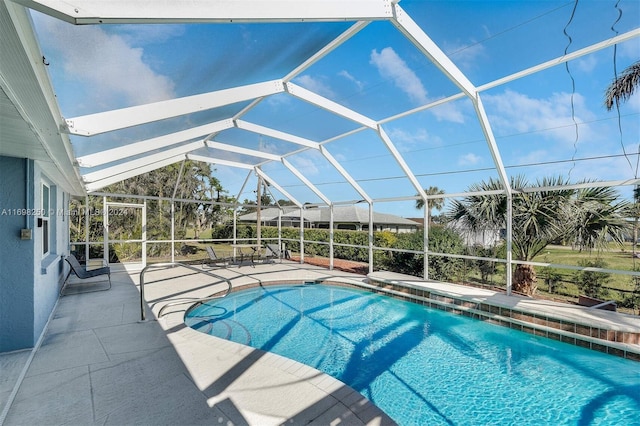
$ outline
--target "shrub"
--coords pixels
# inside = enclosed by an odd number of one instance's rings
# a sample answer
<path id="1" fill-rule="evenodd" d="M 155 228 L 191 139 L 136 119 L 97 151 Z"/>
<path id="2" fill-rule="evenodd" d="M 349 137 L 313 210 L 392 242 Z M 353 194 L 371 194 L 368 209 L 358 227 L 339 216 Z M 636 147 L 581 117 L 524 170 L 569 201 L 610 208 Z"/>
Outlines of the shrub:
<path id="1" fill-rule="evenodd" d="M 609 273 L 590 271 L 579 271 L 574 274 L 574 280 L 579 289 L 587 296 L 601 299 L 607 297 L 608 291 L 604 287 L 605 284 L 609 282 L 611 278 Z M 607 265 L 605 261 L 597 257 L 595 260 L 582 260 L 578 262 L 580 266 L 587 267 L 605 268 Z"/>

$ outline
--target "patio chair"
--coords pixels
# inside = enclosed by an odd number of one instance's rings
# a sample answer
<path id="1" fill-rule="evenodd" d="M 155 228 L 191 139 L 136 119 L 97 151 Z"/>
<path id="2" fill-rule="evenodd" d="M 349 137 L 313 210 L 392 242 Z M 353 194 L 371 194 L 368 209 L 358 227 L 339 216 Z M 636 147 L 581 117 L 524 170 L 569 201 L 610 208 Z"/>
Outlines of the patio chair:
<path id="1" fill-rule="evenodd" d="M 283 254 L 281 249 L 280 249 L 279 245 L 275 244 L 267 244 L 266 246 L 267 254 L 267 258 L 272 259 L 280 259 L 280 261 L 283 257 Z"/>
<path id="2" fill-rule="evenodd" d="M 205 248 L 209 258 L 208 260 L 207 258 L 203 264 L 203 267 L 206 266 L 212 267 L 221 263 L 224 265 L 230 261 L 230 258 L 226 257 L 219 257 L 213 248 L 214 247 L 208 246 Z"/>
<path id="3" fill-rule="evenodd" d="M 90 290 L 79 291 L 72 293 L 75 294 L 99 291 L 105 291 L 111 289 L 110 270 L 110 266 L 104 266 L 99 268 L 88 270 L 80 264 L 76 257 L 72 254 L 64 258 L 70 266 L 70 269 L 64 281 L 60 292 L 60 296 L 66 295 L 65 290 L 68 286 L 67 282 L 72 272 L 80 279 L 83 280 L 103 275 L 107 275 L 108 279 L 108 287 L 104 288 L 88 289 Z M 90 283 L 77 283 L 76 285 L 86 286 Z"/>

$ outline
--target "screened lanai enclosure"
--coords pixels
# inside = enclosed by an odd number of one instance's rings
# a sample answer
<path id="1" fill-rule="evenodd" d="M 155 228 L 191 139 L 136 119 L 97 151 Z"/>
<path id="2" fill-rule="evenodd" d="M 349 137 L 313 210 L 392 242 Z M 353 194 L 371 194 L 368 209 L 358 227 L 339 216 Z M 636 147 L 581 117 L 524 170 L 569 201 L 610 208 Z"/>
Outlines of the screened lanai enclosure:
<path id="1" fill-rule="evenodd" d="M 73 194 L 69 216 L 71 248 L 79 257 L 142 262 L 197 259 L 209 245 L 231 250 L 234 245 L 272 243 L 285 247 L 298 261 L 325 257 L 332 268 L 336 259 L 362 262 L 368 271 L 385 269 L 437 280 L 499 287 L 523 292 L 574 295 L 588 293 L 634 307 L 640 292 L 636 254 L 640 149 L 640 96 L 618 97 L 608 109 L 604 101 L 607 88 L 640 58 L 640 3 L 634 0 L 584 1 L 475 2 L 403 0 L 269 0 L 132 2 L 88 0 L 54 1 L 19 0 L 29 9 L 43 56 L 41 65 L 51 79 L 61 114 L 60 129 L 75 157 L 77 170 L 87 192 Z M 289 222 L 266 225 L 260 213 L 275 206 Z M 398 232 L 390 216 L 418 224 L 414 232 Z M 312 211 L 323 211 L 323 224 L 310 219 Z M 345 217 L 344 208 L 357 212 Z"/>

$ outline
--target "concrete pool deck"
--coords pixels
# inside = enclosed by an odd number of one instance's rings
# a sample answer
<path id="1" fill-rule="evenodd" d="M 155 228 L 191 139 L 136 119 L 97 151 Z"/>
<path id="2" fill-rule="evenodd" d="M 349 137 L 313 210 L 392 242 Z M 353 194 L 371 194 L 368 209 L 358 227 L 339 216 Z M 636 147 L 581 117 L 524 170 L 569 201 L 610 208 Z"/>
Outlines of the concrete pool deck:
<path id="1" fill-rule="evenodd" d="M 34 350 L 0 354 L 0 405 L 6 425 L 117 424 L 226 424 L 271 425 L 281 424 L 352 425 L 386 425 L 394 422 L 361 395 L 342 383 L 312 368 L 285 358 L 197 332 L 185 326 L 182 319 L 188 304 L 171 307 L 166 315 L 156 321 L 156 315 L 168 298 L 202 297 L 227 287 L 223 281 L 182 268 L 148 270 L 145 276 L 145 293 L 147 321 L 140 321 L 139 271 L 119 271 L 112 274 L 113 288 L 105 292 L 86 293 L 62 297 L 53 313 L 40 345 Z M 231 281 L 234 288 L 269 281 L 342 281 L 364 284 L 366 277 L 317 267 L 285 262 L 207 270 Z M 438 283 L 442 291 L 471 292 L 474 297 L 499 297 L 495 292 Z M 640 330 L 640 319 L 628 316 L 620 316 L 623 328 Z M 572 308 L 571 315 L 588 315 L 591 321 L 600 318 L 598 313 Z M 535 309 L 553 309 L 545 300 L 538 307 L 533 300 L 526 300 Z M 603 321 L 615 321 L 616 317 L 606 314 Z M 403 277 L 382 274 L 385 279 L 398 279 Z M 211 281 L 220 281 L 212 292 Z M 522 305 L 524 301 L 514 299 L 513 303 Z"/>

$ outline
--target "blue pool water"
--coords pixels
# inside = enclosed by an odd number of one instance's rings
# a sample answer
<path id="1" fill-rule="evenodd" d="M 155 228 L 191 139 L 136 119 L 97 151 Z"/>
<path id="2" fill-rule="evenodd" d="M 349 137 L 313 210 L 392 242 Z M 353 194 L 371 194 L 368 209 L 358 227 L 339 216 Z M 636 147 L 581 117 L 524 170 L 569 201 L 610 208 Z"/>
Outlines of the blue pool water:
<path id="1" fill-rule="evenodd" d="M 225 298 L 196 307 L 187 314 L 186 323 L 196 330 L 285 356 L 316 368 L 346 383 L 367 397 L 401 425 L 640 425 L 640 363 L 543 338 L 356 289 L 313 284 L 307 285 L 261 287 L 232 293 Z"/>

